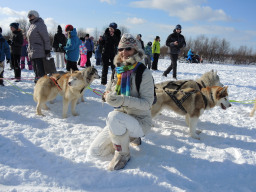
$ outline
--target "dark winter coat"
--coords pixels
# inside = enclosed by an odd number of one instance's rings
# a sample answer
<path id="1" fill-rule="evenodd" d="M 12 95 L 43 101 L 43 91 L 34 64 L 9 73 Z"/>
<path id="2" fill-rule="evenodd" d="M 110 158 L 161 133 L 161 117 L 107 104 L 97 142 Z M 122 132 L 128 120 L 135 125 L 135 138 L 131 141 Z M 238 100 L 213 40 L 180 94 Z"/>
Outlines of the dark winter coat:
<path id="1" fill-rule="evenodd" d="M 93 42 L 90 38 L 85 41 L 85 45 L 87 49 L 87 52 L 93 52 L 94 48 L 94 43 Z"/>
<path id="2" fill-rule="evenodd" d="M 170 47 L 170 53 L 173 54 L 178 54 L 180 53 L 180 49 L 186 46 L 186 44 L 184 36 L 179 33 L 177 33 L 175 29 L 174 29 L 173 33 L 169 35 L 166 41 L 166 46 Z M 178 45 L 174 45 L 175 40 L 176 41 L 178 42 Z"/>
<path id="3" fill-rule="evenodd" d="M 119 29 L 115 29 L 114 34 L 113 36 L 110 35 L 109 28 L 107 28 L 103 36 L 103 40 L 99 42 L 102 47 L 102 53 L 103 57 L 106 56 L 112 58 L 116 55 L 117 51 L 117 49 L 119 42 L 121 38 L 121 31 Z"/>
<path id="4" fill-rule="evenodd" d="M 28 56 L 27 49 L 28 45 L 28 41 L 25 39 L 23 39 L 23 43 L 21 51 L 21 55 L 22 57 L 27 56 Z"/>
<path id="5" fill-rule="evenodd" d="M 28 55 L 30 59 L 41 58 L 42 58 L 46 57 L 45 50 L 51 50 L 50 40 L 46 25 L 45 24 L 42 18 L 35 18 L 35 19 L 31 21 L 31 24 L 27 32 L 28 46 Z"/>
<path id="6" fill-rule="evenodd" d="M 67 40 L 64 34 L 63 34 L 61 29 L 58 29 L 58 32 L 54 35 L 53 46 L 55 52 L 63 52 L 65 51 L 61 48 L 60 48 L 59 44 L 62 44 L 63 48 L 66 44 L 66 42 Z"/>
<path id="7" fill-rule="evenodd" d="M 0 34 L 0 62 L 4 61 L 6 57 L 7 60 L 10 60 L 11 56 L 10 55 L 10 50 L 9 45 L 5 39 L 3 37 L 1 33 Z"/>
<path id="8" fill-rule="evenodd" d="M 23 35 L 21 30 L 19 29 L 14 31 L 13 30 L 13 34 L 10 46 L 11 46 L 11 53 L 15 55 L 21 55 L 21 51 L 23 43 Z"/>
<path id="9" fill-rule="evenodd" d="M 141 43 L 141 47 L 144 51 L 144 48 L 145 50 L 144 43 L 140 38 L 139 42 Z"/>

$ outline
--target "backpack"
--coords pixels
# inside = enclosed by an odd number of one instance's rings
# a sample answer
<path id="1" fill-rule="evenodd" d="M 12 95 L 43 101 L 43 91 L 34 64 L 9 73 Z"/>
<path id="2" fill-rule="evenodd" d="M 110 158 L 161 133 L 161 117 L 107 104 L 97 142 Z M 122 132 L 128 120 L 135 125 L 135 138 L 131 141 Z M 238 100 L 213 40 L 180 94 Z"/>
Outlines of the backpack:
<path id="1" fill-rule="evenodd" d="M 142 75 L 144 71 L 147 67 L 142 63 L 138 66 L 138 67 L 136 71 L 135 79 L 136 89 L 137 87 L 137 92 L 139 93 L 141 81 L 142 81 Z M 153 105 L 157 102 L 157 98 L 155 88 L 156 90 L 155 83 L 154 85 L 154 98 Z M 154 79 L 152 76 L 153 80 L 153 84 L 154 83 Z"/>

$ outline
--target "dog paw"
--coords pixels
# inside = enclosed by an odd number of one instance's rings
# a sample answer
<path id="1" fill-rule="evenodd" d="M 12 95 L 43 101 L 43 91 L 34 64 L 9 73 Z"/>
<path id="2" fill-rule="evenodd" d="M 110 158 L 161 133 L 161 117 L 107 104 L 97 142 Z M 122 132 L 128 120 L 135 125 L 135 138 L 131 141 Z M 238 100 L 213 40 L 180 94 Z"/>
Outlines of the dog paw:
<path id="1" fill-rule="evenodd" d="M 202 130 L 196 130 L 196 134 L 199 134 L 197 135 L 201 134 Z"/>
<path id="2" fill-rule="evenodd" d="M 67 118 L 67 115 L 62 115 L 62 118 Z"/>
<path id="3" fill-rule="evenodd" d="M 46 116 L 44 114 L 40 113 L 36 113 L 36 115 L 42 116 Z"/>
<path id="4" fill-rule="evenodd" d="M 200 140 L 200 138 L 197 134 L 194 134 L 190 136 L 195 139 Z"/>
<path id="5" fill-rule="evenodd" d="M 79 116 L 79 113 L 72 113 L 73 116 Z"/>

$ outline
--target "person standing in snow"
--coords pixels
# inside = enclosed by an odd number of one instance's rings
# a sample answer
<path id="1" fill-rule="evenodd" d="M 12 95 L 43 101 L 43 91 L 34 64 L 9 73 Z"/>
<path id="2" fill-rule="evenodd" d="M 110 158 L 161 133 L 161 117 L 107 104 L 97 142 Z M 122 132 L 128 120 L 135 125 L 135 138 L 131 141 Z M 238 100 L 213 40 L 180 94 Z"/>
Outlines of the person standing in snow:
<path id="1" fill-rule="evenodd" d="M 145 56 L 146 54 L 145 59 L 145 64 L 148 68 L 149 70 L 151 67 L 151 63 L 152 53 L 152 49 L 151 45 L 152 47 L 152 42 L 148 42 L 146 47 L 145 48 Z"/>
<path id="2" fill-rule="evenodd" d="M 85 65 L 87 61 L 87 49 L 85 43 L 85 39 L 84 37 L 80 37 L 81 43 L 79 47 L 80 55 L 80 67 L 85 68 Z"/>
<path id="3" fill-rule="evenodd" d="M 8 42 L 11 47 L 11 60 L 13 68 L 14 68 L 15 82 L 19 82 L 21 77 L 20 61 L 22 45 L 23 45 L 23 37 L 21 29 L 19 29 L 19 23 L 11 23 L 10 26 L 10 28 L 12 32 L 12 39 L 8 40 Z"/>
<path id="4" fill-rule="evenodd" d="M 3 86 L 4 86 L 3 80 L 4 68 L 4 61 L 6 57 L 7 63 L 10 63 L 11 56 L 10 49 L 9 45 L 2 35 L 2 29 L 0 26 L 0 85 Z"/>
<path id="5" fill-rule="evenodd" d="M 28 56 L 32 63 L 35 74 L 35 78 L 34 82 L 36 83 L 39 78 L 45 75 L 44 65 L 43 63 L 43 59 L 50 55 L 51 46 L 50 43 L 50 38 L 48 33 L 47 28 L 42 18 L 40 18 L 38 12 L 34 10 L 30 10 L 28 13 L 29 23 L 30 21 L 30 26 L 27 32 L 28 46 Z"/>
<path id="6" fill-rule="evenodd" d="M 152 49 L 153 57 L 152 70 L 158 70 L 158 61 L 160 54 L 160 37 L 158 36 L 157 35 L 153 43 Z"/>
<path id="7" fill-rule="evenodd" d="M 56 55 L 56 68 L 64 68 L 65 64 L 64 66 L 64 51 L 60 45 L 63 46 L 67 45 L 66 44 L 67 39 L 66 38 L 64 34 L 62 33 L 62 29 L 60 25 L 58 25 L 57 32 L 54 36 L 53 45 L 54 50 Z"/>
<path id="8" fill-rule="evenodd" d="M 98 41 L 97 41 L 95 53 L 96 65 L 101 65 L 102 59 L 102 53 L 101 55 L 102 51 L 102 48 L 99 42 L 102 41 L 103 37 L 101 36 L 100 36 Z"/>
<path id="9" fill-rule="evenodd" d="M 85 39 L 85 43 L 87 50 L 87 58 L 86 67 L 87 67 L 91 66 L 91 62 L 90 59 L 92 56 L 94 49 L 94 45 L 93 41 L 89 36 L 89 34 L 86 34 Z"/>
<path id="10" fill-rule="evenodd" d="M 151 127 L 152 123 L 151 113 L 151 109 L 154 99 L 154 85 L 151 72 L 146 68 L 142 74 L 142 80 L 140 86 L 139 92 L 137 91 L 135 79 L 137 70 L 144 66 L 142 62 L 144 57 L 144 51 L 139 47 L 138 42 L 131 34 L 124 34 L 122 37 L 118 46 L 118 54 L 115 56 L 114 63 L 116 67 L 116 72 L 113 78 L 108 84 L 103 97 L 107 103 L 115 108 L 115 110 L 109 113 L 106 122 L 106 126 L 100 134 L 95 138 L 88 151 L 87 157 L 99 157 L 108 155 L 114 152 L 114 156 L 108 167 L 109 170 L 118 170 L 124 168 L 130 158 L 130 152 L 129 148 L 130 138 L 133 144 L 140 145 L 141 143 L 140 137 L 144 136 Z"/>
<path id="11" fill-rule="evenodd" d="M 109 65 L 111 68 L 113 73 L 115 67 L 113 63 L 114 58 L 117 52 L 117 47 L 120 40 L 121 35 L 121 31 L 118 29 L 117 28 L 117 24 L 115 23 L 110 23 L 109 26 L 110 27 L 106 29 L 104 34 L 103 36 L 103 40 L 99 42 L 102 48 L 102 56 L 103 66 L 102 70 L 101 83 L 102 85 L 106 85 L 107 83 L 107 79 Z"/>
<path id="12" fill-rule="evenodd" d="M 81 41 L 78 37 L 77 35 L 76 28 L 72 28 L 74 27 L 71 25 L 66 25 L 65 29 L 65 33 L 66 31 L 68 37 L 67 41 L 66 46 L 62 47 L 64 46 L 60 45 L 65 51 L 65 57 L 67 61 L 66 70 L 69 71 L 70 71 L 71 68 L 73 71 L 78 70 L 77 66 L 77 62 L 79 58 L 79 47 L 81 43 Z"/>
<path id="13" fill-rule="evenodd" d="M 145 46 L 144 48 L 144 43 L 141 38 L 143 36 L 140 34 L 139 33 L 136 37 L 136 38 L 140 43 L 139 47 L 140 46 L 144 51 Z"/>
<path id="14" fill-rule="evenodd" d="M 23 43 L 21 51 L 21 53 L 20 66 L 21 70 L 25 68 L 25 60 L 27 60 L 27 64 L 30 71 L 31 70 L 33 69 L 30 59 L 28 57 L 28 51 L 27 53 L 28 43 L 27 38 L 25 32 L 23 35 Z"/>
<path id="15" fill-rule="evenodd" d="M 166 46 L 170 47 L 170 53 L 171 61 L 171 65 L 164 71 L 163 76 L 167 77 L 167 73 L 168 75 L 173 68 L 173 77 L 176 81 L 177 79 L 177 64 L 178 56 L 180 52 L 180 49 L 186 46 L 186 42 L 184 37 L 185 36 L 181 35 L 181 29 L 182 29 L 181 25 L 178 24 L 173 31 L 173 33 L 169 35 L 166 41 Z"/>

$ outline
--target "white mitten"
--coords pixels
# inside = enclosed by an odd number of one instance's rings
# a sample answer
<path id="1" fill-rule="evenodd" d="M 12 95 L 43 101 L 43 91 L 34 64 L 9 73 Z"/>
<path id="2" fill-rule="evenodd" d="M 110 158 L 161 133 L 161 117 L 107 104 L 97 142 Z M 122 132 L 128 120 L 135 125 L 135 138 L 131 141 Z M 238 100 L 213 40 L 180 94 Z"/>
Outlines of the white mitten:
<path id="1" fill-rule="evenodd" d="M 124 102 L 124 97 L 121 95 L 117 95 L 117 93 L 115 92 L 111 93 L 108 93 L 106 97 L 106 102 L 110 105 L 114 107 L 118 107 L 122 106 L 122 105 Z"/>

